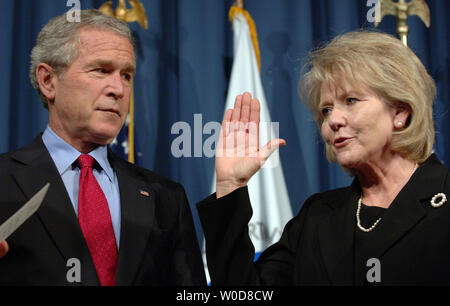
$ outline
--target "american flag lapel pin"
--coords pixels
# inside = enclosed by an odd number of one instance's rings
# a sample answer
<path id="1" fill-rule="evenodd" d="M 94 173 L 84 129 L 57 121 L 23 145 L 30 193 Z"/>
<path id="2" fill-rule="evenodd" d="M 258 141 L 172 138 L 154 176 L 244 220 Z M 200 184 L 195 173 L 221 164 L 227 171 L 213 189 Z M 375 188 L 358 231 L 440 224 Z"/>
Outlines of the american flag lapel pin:
<path id="1" fill-rule="evenodd" d="M 150 197 L 150 196 L 149 192 L 148 192 L 144 190 L 140 190 L 140 192 L 139 190 L 140 194 L 146 197 Z"/>

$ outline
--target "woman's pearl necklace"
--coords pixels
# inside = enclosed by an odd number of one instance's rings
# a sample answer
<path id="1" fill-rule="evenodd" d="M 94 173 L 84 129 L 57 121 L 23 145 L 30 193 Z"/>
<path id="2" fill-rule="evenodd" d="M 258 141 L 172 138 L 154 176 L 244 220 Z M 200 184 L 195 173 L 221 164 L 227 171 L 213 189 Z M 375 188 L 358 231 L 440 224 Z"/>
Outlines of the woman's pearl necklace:
<path id="1" fill-rule="evenodd" d="M 362 203 L 361 196 L 358 201 L 358 206 L 356 214 L 357 224 L 358 228 L 363 231 L 365 232 L 369 232 L 372 231 L 381 220 L 382 218 L 377 219 L 374 224 L 370 227 L 368 228 L 364 228 L 361 224 L 360 219 L 361 201 Z"/>
<path id="2" fill-rule="evenodd" d="M 361 225 L 360 218 L 360 214 L 362 199 L 362 197 L 360 197 L 358 201 L 358 205 L 356 213 L 357 226 L 361 231 L 368 232 L 372 231 L 381 220 L 382 218 L 377 219 L 374 224 L 370 227 L 369 228 L 365 228 Z M 416 163 L 411 175 L 415 172 L 419 165 Z"/>

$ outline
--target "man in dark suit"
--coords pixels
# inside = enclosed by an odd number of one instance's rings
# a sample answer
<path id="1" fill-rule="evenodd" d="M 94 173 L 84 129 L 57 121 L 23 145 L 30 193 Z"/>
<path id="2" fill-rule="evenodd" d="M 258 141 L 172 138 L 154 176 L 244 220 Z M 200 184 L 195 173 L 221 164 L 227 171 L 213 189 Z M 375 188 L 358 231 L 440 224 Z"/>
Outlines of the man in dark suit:
<path id="1" fill-rule="evenodd" d="M 42 29 L 33 52 L 30 78 L 49 114 L 49 124 L 46 130 L 25 147 L 0 156 L 0 190 L 2 197 L 0 204 L 0 222 L 4 221 L 49 181 L 50 189 L 39 210 L 5 241 L 0 246 L 0 285 L 68 285 L 72 284 L 95 285 L 204 285 L 205 281 L 200 252 L 190 209 L 183 187 L 150 171 L 131 164 L 114 155 L 106 146 L 117 136 L 127 117 L 132 82 L 136 65 L 131 33 L 126 23 L 93 10 L 81 11 L 81 22 L 69 22 L 64 14 L 52 20 Z"/>

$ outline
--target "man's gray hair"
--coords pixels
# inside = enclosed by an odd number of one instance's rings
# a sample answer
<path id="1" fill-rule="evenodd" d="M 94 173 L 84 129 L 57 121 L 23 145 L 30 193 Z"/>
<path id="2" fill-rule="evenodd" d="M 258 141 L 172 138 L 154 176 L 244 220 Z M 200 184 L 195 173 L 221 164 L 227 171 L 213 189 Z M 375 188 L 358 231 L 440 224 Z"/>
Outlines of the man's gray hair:
<path id="1" fill-rule="evenodd" d="M 134 46 L 134 41 L 130 30 L 127 23 L 114 17 L 108 16 L 97 10 L 81 10 L 80 22 L 74 22 L 68 21 L 66 14 L 61 15 L 49 21 L 43 28 L 38 36 L 36 44 L 31 53 L 31 65 L 29 75 L 31 83 L 38 93 L 44 107 L 48 109 L 48 103 L 47 99 L 40 90 L 36 75 L 36 69 L 40 63 L 45 63 L 52 67 L 58 77 L 70 66 L 72 62 L 78 55 L 80 41 L 79 36 L 80 30 L 84 28 L 90 28 L 110 31 L 129 39 L 130 43 Z"/>

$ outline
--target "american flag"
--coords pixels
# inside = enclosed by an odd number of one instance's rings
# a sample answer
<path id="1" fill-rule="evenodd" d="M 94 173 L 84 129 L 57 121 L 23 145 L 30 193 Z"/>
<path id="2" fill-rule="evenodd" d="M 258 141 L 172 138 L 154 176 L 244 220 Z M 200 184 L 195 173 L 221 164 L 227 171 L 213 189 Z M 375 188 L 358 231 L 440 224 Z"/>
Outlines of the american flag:
<path id="1" fill-rule="evenodd" d="M 120 132 L 114 140 L 109 145 L 110 149 L 119 156 L 128 161 L 134 163 L 139 164 L 139 160 L 140 152 L 138 152 L 137 147 L 136 141 L 134 139 L 134 135 L 132 135 L 132 129 L 130 128 L 133 123 L 132 117 L 128 114 L 126 121 Z"/>

